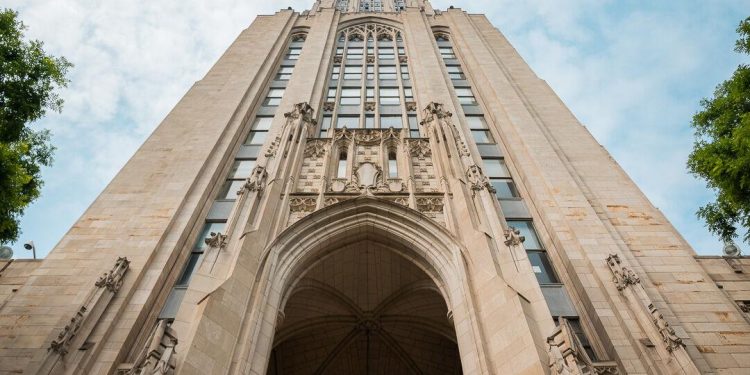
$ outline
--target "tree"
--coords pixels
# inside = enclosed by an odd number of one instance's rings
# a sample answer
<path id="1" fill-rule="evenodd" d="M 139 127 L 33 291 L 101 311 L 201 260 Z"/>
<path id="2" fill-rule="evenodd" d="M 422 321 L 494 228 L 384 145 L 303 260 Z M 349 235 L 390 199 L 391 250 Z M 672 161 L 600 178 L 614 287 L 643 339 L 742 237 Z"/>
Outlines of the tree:
<path id="1" fill-rule="evenodd" d="M 0 244 L 17 240 L 19 233 L 19 221 L 26 207 L 39 196 L 43 182 L 41 178 L 41 167 L 51 165 L 54 148 L 51 144 L 49 131 L 32 129 L 31 124 L 45 115 L 47 110 L 61 111 L 63 102 L 56 91 L 68 84 L 66 73 L 72 65 L 63 57 L 56 57 L 49 55 L 44 51 L 42 41 L 24 41 L 25 26 L 19 19 L 17 13 L 9 9 L 0 11 Z"/>
<path id="2" fill-rule="evenodd" d="M 731 78 L 716 87 L 713 98 L 700 100 L 701 110 L 694 115 L 692 122 L 696 138 L 693 150 L 689 157 L 687 165 L 691 173 L 706 180 L 709 187 L 717 191 L 716 201 L 709 203 L 698 210 L 697 215 L 705 221 L 709 230 L 727 242 L 738 236 L 739 227 L 744 228 L 743 240 L 750 244 L 750 173 L 750 65 L 740 64 Z M 739 37 L 735 46 L 735 52 L 750 54 L 750 17 L 740 22 L 737 31 Z"/>

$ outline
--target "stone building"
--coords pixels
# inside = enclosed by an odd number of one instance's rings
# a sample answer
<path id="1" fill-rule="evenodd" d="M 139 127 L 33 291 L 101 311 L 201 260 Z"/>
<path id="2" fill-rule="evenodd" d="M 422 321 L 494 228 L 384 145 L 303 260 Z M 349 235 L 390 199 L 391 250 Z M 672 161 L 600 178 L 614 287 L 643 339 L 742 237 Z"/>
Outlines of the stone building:
<path id="1" fill-rule="evenodd" d="M 436 10 L 425 0 L 319 0 L 307 11 L 284 10 L 255 19 L 203 78 L 199 79 L 44 261 L 8 261 L 0 266 L 0 373 L 55 374 L 540 374 L 750 374 L 750 260 L 740 257 L 699 257 L 609 155 L 485 17 L 458 9 Z"/>

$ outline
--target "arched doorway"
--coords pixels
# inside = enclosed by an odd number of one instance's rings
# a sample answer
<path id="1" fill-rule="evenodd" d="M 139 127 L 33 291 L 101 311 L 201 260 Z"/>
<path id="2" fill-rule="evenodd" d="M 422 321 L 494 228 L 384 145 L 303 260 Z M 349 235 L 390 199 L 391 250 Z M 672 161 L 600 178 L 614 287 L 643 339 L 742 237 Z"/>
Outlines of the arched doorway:
<path id="1" fill-rule="evenodd" d="M 391 247 L 372 238 L 364 238 L 328 251 L 298 277 L 288 296 L 278 320 L 267 375 L 302 374 L 461 374 L 461 363 L 453 325 L 449 318 L 447 305 L 434 281 L 416 264 Z"/>

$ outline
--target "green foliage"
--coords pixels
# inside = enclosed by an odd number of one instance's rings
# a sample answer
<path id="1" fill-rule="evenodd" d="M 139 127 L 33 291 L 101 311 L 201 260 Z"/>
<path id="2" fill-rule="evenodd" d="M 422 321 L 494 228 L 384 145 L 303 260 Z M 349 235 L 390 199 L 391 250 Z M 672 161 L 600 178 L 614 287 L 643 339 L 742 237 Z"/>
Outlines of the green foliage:
<path id="1" fill-rule="evenodd" d="M 0 244 L 16 240 L 19 233 L 19 219 L 28 205 L 39 196 L 42 184 L 41 167 L 51 165 L 54 148 L 51 144 L 49 131 L 30 129 L 31 123 L 43 117 L 47 110 L 60 111 L 63 103 L 56 90 L 67 85 L 66 73 L 72 65 L 64 57 L 56 57 L 46 54 L 40 41 L 24 41 L 25 25 L 19 20 L 17 13 L 9 9 L 0 11 Z"/>
<path id="2" fill-rule="evenodd" d="M 695 130 L 696 139 L 693 150 L 688 160 L 688 167 L 691 173 L 707 180 L 708 186 L 717 191 L 717 200 L 700 208 L 697 215 L 705 221 L 710 231 L 725 240 L 730 240 L 738 235 L 738 226 L 745 229 L 744 241 L 750 243 L 750 165 L 750 66 L 741 64 L 729 80 L 722 83 L 716 88 L 713 98 L 701 100 L 702 110 L 694 115 L 692 125 Z M 741 22 L 737 30 L 740 36 L 735 47 L 736 51 L 750 54 L 750 17 Z"/>

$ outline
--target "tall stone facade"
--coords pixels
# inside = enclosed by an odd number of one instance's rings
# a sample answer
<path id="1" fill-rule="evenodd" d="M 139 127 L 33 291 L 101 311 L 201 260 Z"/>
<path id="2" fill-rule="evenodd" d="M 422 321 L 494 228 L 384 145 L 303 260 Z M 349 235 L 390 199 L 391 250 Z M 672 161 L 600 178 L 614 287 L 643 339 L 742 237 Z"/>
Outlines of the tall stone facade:
<path id="1" fill-rule="evenodd" d="M 11 261 L 0 266 L 0 373 L 55 374 L 669 374 L 750 374 L 750 258 L 698 257 L 681 236 L 483 15 L 469 14 L 459 9 L 436 10 L 425 0 L 319 0 L 307 11 L 284 10 L 255 19 L 204 77 L 196 83 L 44 261 Z"/>

